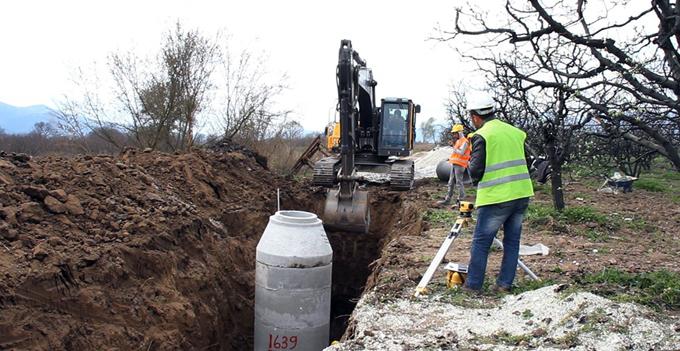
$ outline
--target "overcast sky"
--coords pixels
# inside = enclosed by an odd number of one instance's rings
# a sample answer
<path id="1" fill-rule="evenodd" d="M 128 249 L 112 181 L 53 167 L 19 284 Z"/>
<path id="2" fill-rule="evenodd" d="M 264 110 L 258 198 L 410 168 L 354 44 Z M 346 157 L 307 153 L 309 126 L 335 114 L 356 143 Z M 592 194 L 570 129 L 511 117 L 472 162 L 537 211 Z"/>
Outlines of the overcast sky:
<path id="1" fill-rule="evenodd" d="M 333 115 L 336 102 L 335 69 L 340 39 L 352 39 L 354 47 L 373 69 L 377 82 L 377 97 L 407 97 L 422 105 L 421 121 L 430 116 L 443 120 L 445 116 L 444 104 L 450 82 L 467 76 L 450 45 L 426 39 L 437 34 L 435 27 L 452 23 L 455 1 L 428 1 L 227 1 L 31 1 L 4 1 L 0 7 L 0 48 L 0 101 L 19 106 L 43 104 L 53 107 L 70 86 L 69 77 L 74 67 L 86 66 L 94 61 L 104 62 L 107 54 L 118 49 L 126 50 L 133 48 L 152 51 L 158 48 L 160 36 L 178 19 L 188 27 L 197 28 L 209 35 L 225 29 L 236 44 L 267 52 L 270 72 L 287 74 L 290 89 L 280 100 L 282 107 L 293 109 L 293 117 L 301 122 L 306 129 L 320 130 Z"/>

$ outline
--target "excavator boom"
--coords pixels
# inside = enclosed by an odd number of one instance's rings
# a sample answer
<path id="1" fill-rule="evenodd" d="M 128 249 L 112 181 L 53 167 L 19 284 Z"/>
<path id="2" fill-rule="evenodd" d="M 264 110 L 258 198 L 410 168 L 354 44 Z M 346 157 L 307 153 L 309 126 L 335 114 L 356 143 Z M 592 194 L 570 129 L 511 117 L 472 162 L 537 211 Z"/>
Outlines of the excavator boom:
<path id="1" fill-rule="evenodd" d="M 351 41 L 347 40 L 342 40 L 339 52 L 339 59 L 336 72 L 337 80 L 340 127 L 341 134 L 340 141 L 340 164 L 339 189 L 329 189 L 326 200 L 323 219 L 326 227 L 337 230 L 342 230 L 367 233 L 370 225 L 370 211 L 367 191 L 358 189 L 354 157 L 357 145 L 356 130 L 360 111 L 357 110 L 358 88 L 356 78 L 358 74 L 357 67 L 364 67 L 365 63 L 352 48 Z"/>

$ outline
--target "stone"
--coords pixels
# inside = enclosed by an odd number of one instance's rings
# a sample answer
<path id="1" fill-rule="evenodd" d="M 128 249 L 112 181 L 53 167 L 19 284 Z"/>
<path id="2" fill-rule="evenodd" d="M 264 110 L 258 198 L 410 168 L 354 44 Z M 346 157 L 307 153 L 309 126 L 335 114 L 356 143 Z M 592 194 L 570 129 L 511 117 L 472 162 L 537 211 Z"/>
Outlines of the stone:
<path id="1" fill-rule="evenodd" d="M 23 186 L 20 190 L 35 200 L 43 201 L 49 194 L 49 192 L 46 188 L 38 186 Z"/>
<path id="2" fill-rule="evenodd" d="M 0 185 L 9 185 L 14 183 L 13 179 L 8 175 L 7 175 L 2 172 L 0 172 Z"/>
<path id="3" fill-rule="evenodd" d="M 541 328 L 538 328 L 534 330 L 533 329 L 532 336 L 537 338 L 540 337 L 545 336 L 547 333 L 545 329 Z"/>
<path id="4" fill-rule="evenodd" d="M 66 206 L 61 202 L 60 201 L 53 197 L 48 195 L 44 200 L 44 203 L 49 211 L 53 213 L 58 214 L 65 213 L 67 210 Z"/>
<path id="5" fill-rule="evenodd" d="M 65 206 L 68 212 L 69 213 L 75 215 L 80 215 L 84 214 L 84 210 L 79 199 L 73 195 L 68 195 L 67 202 L 66 200 Z"/>
<path id="6" fill-rule="evenodd" d="M 27 222 L 32 222 L 37 223 L 41 221 L 43 217 L 43 212 L 42 208 L 40 204 L 36 202 L 28 202 L 20 205 L 17 212 L 17 216 L 20 221 Z"/>
<path id="7" fill-rule="evenodd" d="M 47 241 L 51 246 L 61 246 L 65 245 L 64 241 L 60 238 L 56 236 L 52 236 L 48 238 Z"/>
<path id="8" fill-rule="evenodd" d="M 49 195 L 57 199 L 62 202 L 66 202 L 67 200 L 68 195 L 67 194 L 63 189 L 56 189 L 58 190 L 53 190 L 49 192 Z"/>
<path id="9" fill-rule="evenodd" d="M 16 166 L 10 162 L 5 160 L 0 160 L 0 168 L 11 169 L 16 169 Z"/>
<path id="10" fill-rule="evenodd" d="M 10 224 L 9 224 L 5 222 L 0 222 L 0 238 L 3 238 L 9 241 L 13 241 L 17 239 L 18 235 L 18 231 L 15 229 L 11 228 Z"/>
<path id="11" fill-rule="evenodd" d="M 31 156 L 28 155 L 23 153 L 19 153 L 17 154 L 13 154 L 13 159 L 16 161 L 23 162 L 27 162 L 31 160 Z"/>
<path id="12" fill-rule="evenodd" d="M 148 148 L 148 147 L 143 150 L 144 153 L 148 153 L 152 152 L 152 148 Z"/>
<path id="13" fill-rule="evenodd" d="M 16 224 L 17 222 L 16 217 L 16 213 L 17 211 L 15 207 L 1 207 L 0 210 L 0 218 L 5 220 L 8 224 Z"/>
<path id="14" fill-rule="evenodd" d="M 33 258 L 38 259 L 36 260 L 43 261 L 49 254 L 47 248 L 47 244 L 43 243 L 40 243 L 33 248 L 32 252 Z"/>

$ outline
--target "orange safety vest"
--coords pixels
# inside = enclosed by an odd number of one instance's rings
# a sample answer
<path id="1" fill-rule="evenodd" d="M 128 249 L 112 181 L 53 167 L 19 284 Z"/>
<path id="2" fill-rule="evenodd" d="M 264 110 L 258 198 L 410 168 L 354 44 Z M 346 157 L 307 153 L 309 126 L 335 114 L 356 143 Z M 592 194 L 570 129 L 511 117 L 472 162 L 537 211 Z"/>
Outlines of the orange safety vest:
<path id="1" fill-rule="evenodd" d="M 453 147 L 454 151 L 449 158 L 449 163 L 467 168 L 469 163 L 471 151 L 471 146 L 467 138 L 461 136 L 456 142 Z M 462 149 L 465 148 L 463 153 L 460 152 L 464 150 Z"/>

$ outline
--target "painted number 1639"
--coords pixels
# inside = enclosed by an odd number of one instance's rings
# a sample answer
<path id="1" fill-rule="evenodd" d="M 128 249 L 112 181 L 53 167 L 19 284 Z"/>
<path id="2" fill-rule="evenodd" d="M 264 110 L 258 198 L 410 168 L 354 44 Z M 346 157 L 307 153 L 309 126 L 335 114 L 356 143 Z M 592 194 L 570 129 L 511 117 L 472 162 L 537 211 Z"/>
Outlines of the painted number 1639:
<path id="1" fill-rule="evenodd" d="M 285 336 L 275 335 L 269 334 L 269 351 L 276 350 L 291 350 L 295 349 L 298 343 L 298 336 L 295 335 L 291 336 Z"/>

